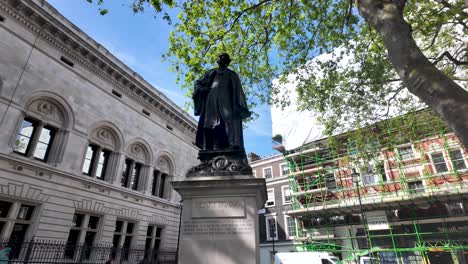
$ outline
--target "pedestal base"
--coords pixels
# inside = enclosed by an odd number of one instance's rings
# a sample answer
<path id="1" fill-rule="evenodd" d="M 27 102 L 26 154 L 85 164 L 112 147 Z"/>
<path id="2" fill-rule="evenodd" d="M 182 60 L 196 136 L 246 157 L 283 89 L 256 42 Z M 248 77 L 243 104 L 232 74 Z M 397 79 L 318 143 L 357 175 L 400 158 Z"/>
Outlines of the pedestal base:
<path id="1" fill-rule="evenodd" d="M 192 177 L 184 181 L 172 182 L 172 186 L 181 196 L 183 200 L 183 207 L 179 251 L 179 264 L 254 264 L 259 263 L 259 246 L 258 209 L 262 207 L 266 200 L 266 187 L 264 179 L 257 179 L 252 176 L 218 177 Z"/>

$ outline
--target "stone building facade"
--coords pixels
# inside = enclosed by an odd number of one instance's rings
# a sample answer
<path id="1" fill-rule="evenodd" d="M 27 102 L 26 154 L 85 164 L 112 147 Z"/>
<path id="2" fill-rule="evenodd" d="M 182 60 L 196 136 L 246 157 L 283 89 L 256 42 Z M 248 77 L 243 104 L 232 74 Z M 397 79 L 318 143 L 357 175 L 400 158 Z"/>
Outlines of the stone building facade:
<path id="1" fill-rule="evenodd" d="M 183 179 L 187 169 L 196 163 L 197 148 L 193 144 L 196 121 L 166 97 L 60 14 L 46 1 L 35 0 L 23 1 L 0 1 L 0 239 L 27 241 L 33 239 L 63 241 L 73 244 L 109 243 L 121 247 L 147 247 L 176 251 L 180 210 L 178 195 L 170 189 L 170 181 Z"/>

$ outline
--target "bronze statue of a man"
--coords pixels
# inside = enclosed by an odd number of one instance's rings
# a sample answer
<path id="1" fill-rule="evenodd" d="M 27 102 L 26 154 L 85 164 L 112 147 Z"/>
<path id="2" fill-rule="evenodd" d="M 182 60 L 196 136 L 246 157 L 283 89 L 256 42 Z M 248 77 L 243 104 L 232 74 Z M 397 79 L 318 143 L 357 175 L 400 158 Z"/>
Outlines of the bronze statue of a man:
<path id="1" fill-rule="evenodd" d="M 200 149 L 205 151 L 230 150 L 236 150 L 244 152 L 242 124 L 242 120 L 248 118 L 251 114 L 247 107 L 245 96 L 241 84 L 239 76 L 233 71 L 228 68 L 231 60 L 227 53 L 223 53 L 218 56 L 217 62 L 220 67 L 209 70 L 199 79 L 195 82 L 193 96 L 195 112 L 195 116 L 200 116 L 196 138 L 196 144 Z"/>

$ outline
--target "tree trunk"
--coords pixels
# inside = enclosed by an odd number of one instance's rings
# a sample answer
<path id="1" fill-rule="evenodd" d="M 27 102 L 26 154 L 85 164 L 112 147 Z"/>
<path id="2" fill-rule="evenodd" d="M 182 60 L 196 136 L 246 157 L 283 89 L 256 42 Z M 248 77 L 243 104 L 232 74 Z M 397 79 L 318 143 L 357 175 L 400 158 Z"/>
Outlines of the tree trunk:
<path id="1" fill-rule="evenodd" d="M 360 15 L 374 28 L 379 32 L 383 40 L 388 51 L 389 58 L 398 75 L 402 79 L 403 83 L 411 93 L 418 97 L 437 113 L 437 115 L 447 123 L 449 127 L 457 136 L 466 149 L 468 149 L 468 92 L 439 70 L 432 64 L 421 51 L 414 40 L 411 34 L 411 29 L 408 23 L 403 18 L 404 1 L 400 0 L 357 0 L 357 5 Z"/>

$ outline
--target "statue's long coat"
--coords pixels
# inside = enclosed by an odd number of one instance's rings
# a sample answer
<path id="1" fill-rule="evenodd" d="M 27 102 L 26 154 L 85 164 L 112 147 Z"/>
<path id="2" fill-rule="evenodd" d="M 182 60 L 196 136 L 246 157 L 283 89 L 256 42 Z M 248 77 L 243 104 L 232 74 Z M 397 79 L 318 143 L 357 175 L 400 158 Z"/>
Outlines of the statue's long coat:
<path id="1" fill-rule="evenodd" d="M 242 120 L 249 117 L 251 113 L 248 109 L 244 93 L 241 84 L 239 76 L 232 70 L 225 68 L 217 68 L 208 71 L 199 79 L 195 83 L 193 95 L 195 115 L 200 116 L 198 126 L 196 138 L 196 145 L 202 149 L 205 147 L 205 129 L 212 129 L 221 124 L 222 121 L 227 122 L 232 122 L 235 127 L 235 131 L 240 131 L 237 140 L 243 147 L 242 124 Z"/>

